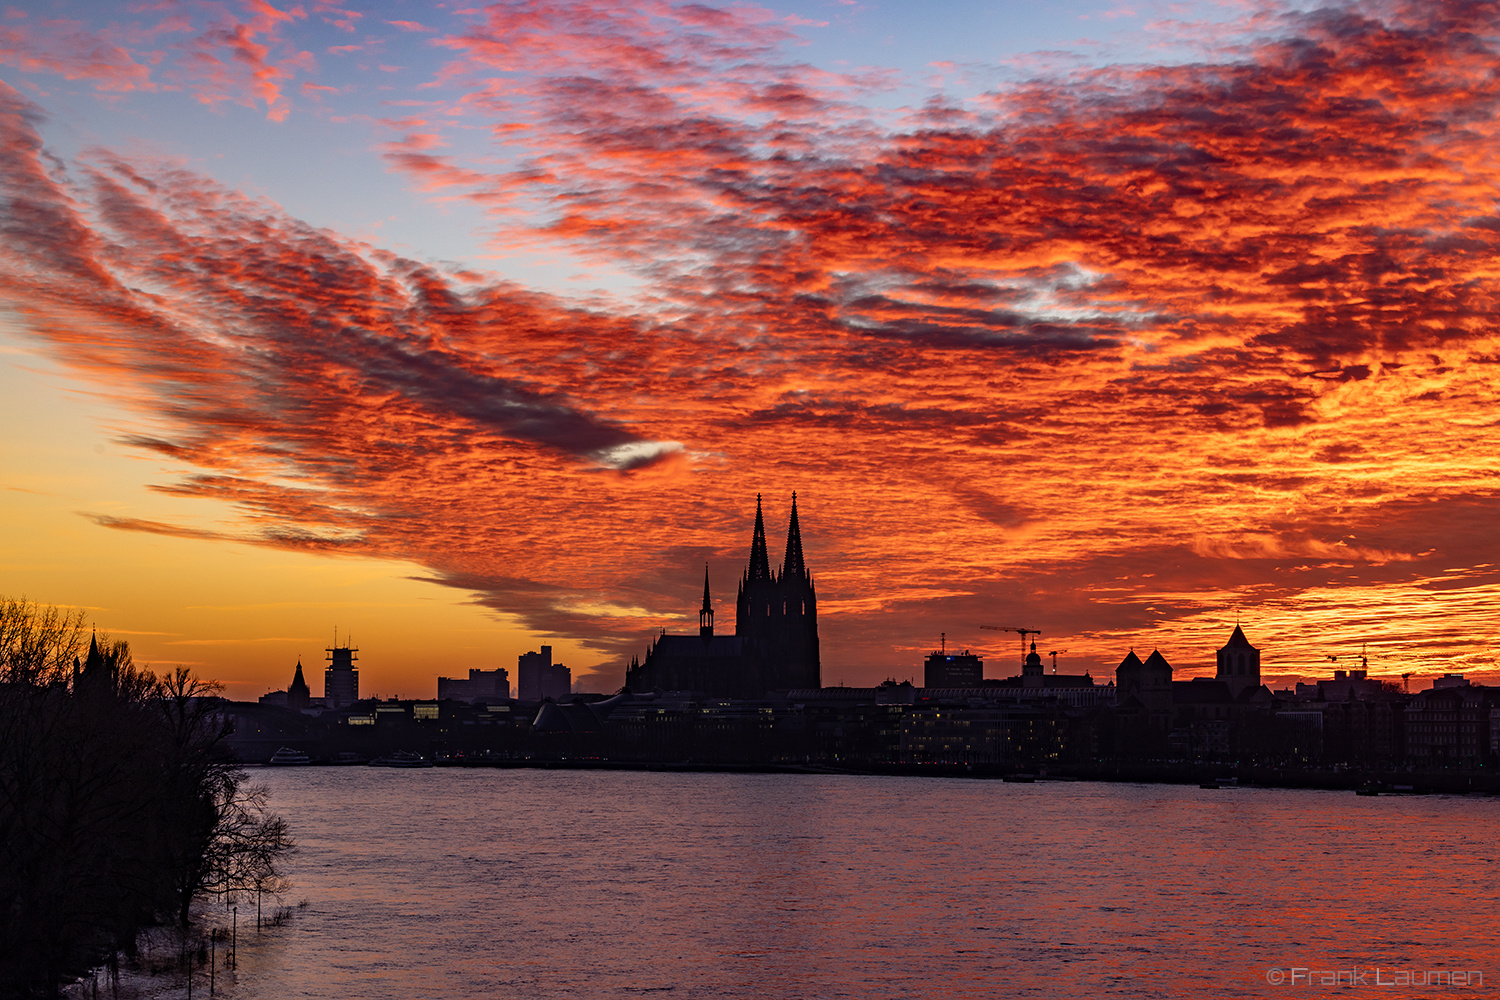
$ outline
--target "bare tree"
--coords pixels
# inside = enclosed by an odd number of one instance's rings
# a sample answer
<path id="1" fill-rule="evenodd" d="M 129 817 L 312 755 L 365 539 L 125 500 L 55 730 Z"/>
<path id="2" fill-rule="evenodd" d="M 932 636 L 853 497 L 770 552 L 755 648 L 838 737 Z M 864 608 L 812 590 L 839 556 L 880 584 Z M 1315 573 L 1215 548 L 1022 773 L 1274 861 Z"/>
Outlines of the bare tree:
<path id="1" fill-rule="evenodd" d="M 84 616 L 82 609 L 64 610 L 51 606 L 42 606 L 22 598 L 0 597 L 0 683 L 17 683 L 35 685 L 65 683 L 84 646 L 83 622 Z"/>
<path id="2" fill-rule="evenodd" d="M 283 860 L 295 847 L 284 819 L 268 812 L 266 806 L 267 789 L 261 786 L 242 786 L 236 788 L 231 799 L 223 804 L 215 831 L 207 852 L 202 891 L 225 895 L 248 893 L 279 895 L 291 886 L 280 866 Z"/>
<path id="3" fill-rule="evenodd" d="M 177 668 L 158 683 L 156 701 L 171 738 L 169 777 L 179 790 L 171 799 L 175 814 L 171 819 L 178 918 L 185 926 L 193 899 L 205 894 L 221 895 L 248 892 L 279 894 L 289 886 L 279 865 L 294 848 L 285 820 L 267 812 L 265 788 L 245 784 L 246 776 L 224 742 L 231 729 L 211 700 L 220 686 L 198 680 L 185 668 Z"/>

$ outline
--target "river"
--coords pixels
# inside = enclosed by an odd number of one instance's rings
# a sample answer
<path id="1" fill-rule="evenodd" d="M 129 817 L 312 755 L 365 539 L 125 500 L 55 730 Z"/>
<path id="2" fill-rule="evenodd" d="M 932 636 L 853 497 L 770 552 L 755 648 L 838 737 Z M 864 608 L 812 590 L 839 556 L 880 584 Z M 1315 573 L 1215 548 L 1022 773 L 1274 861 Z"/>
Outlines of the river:
<path id="1" fill-rule="evenodd" d="M 241 964 L 223 994 L 237 1000 L 381 998 L 850 997 L 1091 997 L 1500 996 L 1499 798 L 1432 796 L 1361 797 L 1342 792 L 1067 782 L 1012 783 L 934 778 L 537 770 L 396 770 L 348 767 L 256 770 L 299 841 L 289 902 L 307 901 L 285 925 L 256 933 L 252 905 L 239 904 Z M 1443 969 L 1483 975 L 1478 987 L 1431 981 Z"/>

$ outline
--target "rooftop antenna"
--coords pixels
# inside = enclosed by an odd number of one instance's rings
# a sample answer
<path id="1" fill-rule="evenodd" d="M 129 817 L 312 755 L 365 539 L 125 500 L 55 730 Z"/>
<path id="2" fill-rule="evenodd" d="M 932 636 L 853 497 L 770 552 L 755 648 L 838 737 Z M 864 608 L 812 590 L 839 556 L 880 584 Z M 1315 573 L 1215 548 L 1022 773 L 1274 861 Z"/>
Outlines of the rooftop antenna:
<path id="1" fill-rule="evenodd" d="M 942 632 L 940 635 L 940 647 L 941 653 L 945 655 L 946 651 L 946 633 Z"/>

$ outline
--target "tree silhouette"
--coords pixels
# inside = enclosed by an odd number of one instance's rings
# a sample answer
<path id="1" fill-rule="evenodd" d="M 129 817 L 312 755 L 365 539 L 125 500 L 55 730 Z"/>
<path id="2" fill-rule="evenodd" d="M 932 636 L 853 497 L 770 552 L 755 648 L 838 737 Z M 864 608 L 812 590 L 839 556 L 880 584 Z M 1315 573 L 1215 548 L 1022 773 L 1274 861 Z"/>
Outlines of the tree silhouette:
<path id="1" fill-rule="evenodd" d="M 284 821 L 266 812 L 265 791 L 247 785 L 224 741 L 230 730 L 217 708 L 216 686 L 197 680 L 183 667 L 160 679 L 134 665 L 127 643 L 92 635 L 86 662 L 81 616 L 21 600 L 0 599 L 0 997 L 46 992 L 118 950 L 131 951 L 139 929 L 164 918 L 188 922 L 191 901 L 203 893 L 285 889 L 280 863 L 292 846 Z"/>

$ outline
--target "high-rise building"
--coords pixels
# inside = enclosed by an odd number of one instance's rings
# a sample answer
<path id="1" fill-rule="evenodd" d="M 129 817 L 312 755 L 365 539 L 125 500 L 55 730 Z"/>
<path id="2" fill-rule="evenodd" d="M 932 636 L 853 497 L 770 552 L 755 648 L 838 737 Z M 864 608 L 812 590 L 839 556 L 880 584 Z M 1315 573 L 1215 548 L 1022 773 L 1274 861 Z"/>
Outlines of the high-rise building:
<path id="1" fill-rule="evenodd" d="M 325 692 L 324 699 L 327 707 L 336 709 L 353 703 L 359 700 L 359 682 L 358 669 L 353 665 L 358 649 L 347 644 L 341 647 L 337 645 L 335 639 L 335 646 L 326 649 L 330 663 L 325 672 Z"/>
<path id="2" fill-rule="evenodd" d="M 966 651 L 959 653 L 949 654 L 944 651 L 930 653 L 925 662 L 923 684 L 924 688 L 979 688 L 983 683 L 983 662 L 980 656 Z"/>
<path id="3" fill-rule="evenodd" d="M 552 663 L 552 646 L 542 645 L 539 652 L 533 650 L 518 656 L 518 699 L 524 701 L 541 701 L 548 698 L 556 700 L 566 697 L 571 692 L 571 672 L 565 665 Z"/>

